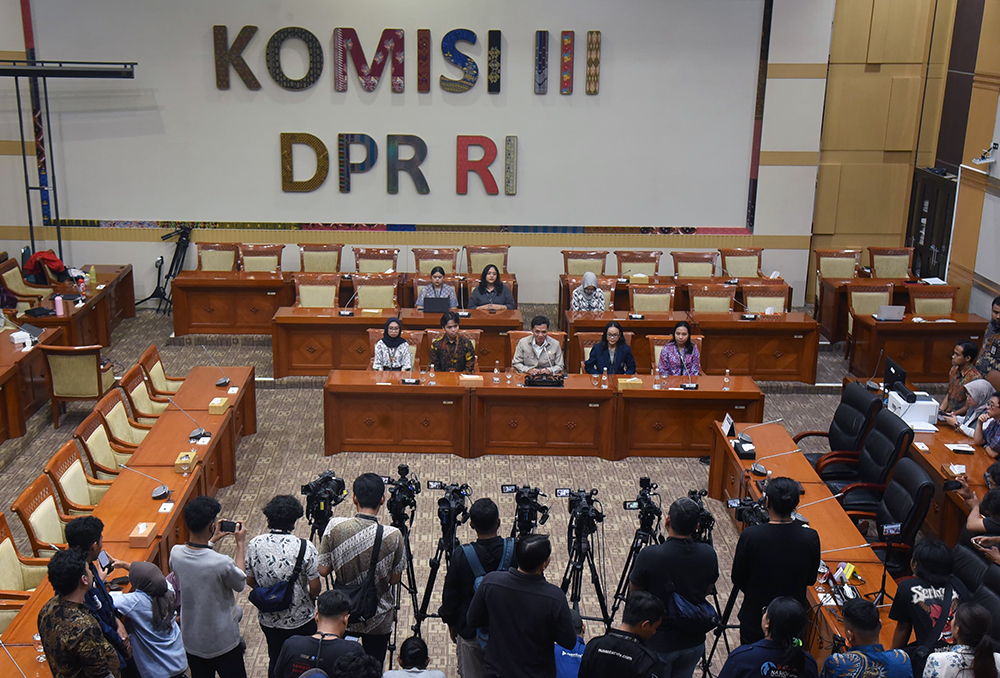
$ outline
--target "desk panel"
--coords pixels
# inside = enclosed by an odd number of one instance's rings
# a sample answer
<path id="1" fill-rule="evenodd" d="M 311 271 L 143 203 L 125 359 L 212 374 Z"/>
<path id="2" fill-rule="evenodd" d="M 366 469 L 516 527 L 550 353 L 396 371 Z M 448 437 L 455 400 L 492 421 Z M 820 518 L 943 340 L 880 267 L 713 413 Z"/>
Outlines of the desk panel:
<path id="1" fill-rule="evenodd" d="M 172 467 L 179 454 L 195 449 L 204 465 L 206 493 L 214 496 L 219 488 L 231 485 L 235 482 L 236 461 L 232 435 L 231 410 L 222 415 L 211 415 L 204 411 L 190 411 L 186 414 L 172 405 L 160 415 L 150 431 L 131 457 L 129 465 L 142 469 L 146 467 Z M 212 434 L 210 441 L 206 446 L 188 442 L 188 435 L 196 427 L 187 414 L 195 418 L 199 424 Z"/>
<path id="2" fill-rule="evenodd" d="M 701 353 L 701 366 L 703 374 L 723 374 L 727 368 L 734 375 L 748 375 L 760 380 L 797 381 L 814 384 L 816 380 L 819 340 L 819 327 L 815 320 L 803 313 L 786 313 L 771 315 L 759 315 L 756 320 L 743 321 L 740 313 L 695 313 L 690 314 L 695 334 L 704 335 Z"/>
<path id="3" fill-rule="evenodd" d="M 289 274 L 265 273 L 182 271 L 171 283 L 174 330 L 176 337 L 194 333 L 233 334 L 270 334 L 271 320 L 278 308 L 294 303 L 294 287 Z"/>
<path id="4" fill-rule="evenodd" d="M 179 407 L 189 410 L 207 411 L 211 400 L 216 397 L 224 397 L 229 398 L 232 415 L 234 446 L 238 447 L 243 437 L 257 432 L 256 419 L 255 374 L 255 366 L 223 366 L 221 373 L 218 367 L 201 366 L 192 368 L 185 377 L 182 386 L 172 398 Z M 227 387 L 217 387 L 215 382 L 224 375 L 231 379 Z M 233 387 L 239 388 L 238 394 L 230 394 L 229 389 Z"/>

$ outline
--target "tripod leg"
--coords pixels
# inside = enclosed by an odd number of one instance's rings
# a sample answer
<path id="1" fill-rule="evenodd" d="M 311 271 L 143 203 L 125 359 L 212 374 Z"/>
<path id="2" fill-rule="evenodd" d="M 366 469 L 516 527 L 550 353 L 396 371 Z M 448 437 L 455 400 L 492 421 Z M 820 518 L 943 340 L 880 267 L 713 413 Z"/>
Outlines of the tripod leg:
<path id="1" fill-rule="evenodd" d="M 587 555 L 587 561 L 590 569 L 592 582 L 593 583 L 604 623 L 607 631 L 611 629 L 611 615 L 609 615 L 605 593 L 604 593 L 592 550 L 588 550 Z"/>
<path id="2" fill-rule="evenodd" d="M 428 617 L 427 611 L 442 558 L 445 552 L 445 543 L 443 539 L 438 542 L 437 550 L 434 557 L 429 561 L 430 571 L 424 594 L 419 610 L 418 619 L 424 619 Z"/>
<path id="3" fill-rule="evenodd" d="M 611 618 L 613 619 L 619 607 L 627 600 L 629 580 L 639 551 L 648 544 L 651 538 L 651 534 L 642 530 L 641 526 L 636 532 L 620 578 L 615 592 L 611 612 Z"/>

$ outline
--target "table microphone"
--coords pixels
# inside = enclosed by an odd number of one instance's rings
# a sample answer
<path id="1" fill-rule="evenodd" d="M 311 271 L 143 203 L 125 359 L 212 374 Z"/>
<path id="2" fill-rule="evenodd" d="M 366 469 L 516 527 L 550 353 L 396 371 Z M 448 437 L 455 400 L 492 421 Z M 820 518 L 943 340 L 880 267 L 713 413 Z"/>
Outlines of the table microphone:
<path id="1" fill-rule="evenodd" d="M 734 296 L 732 299 L 733 302 L 737 304 L 743 308 L 745 312 L 741 314 L 741 320 L 758 320 L 758 314 L 751 312 L 746 304 L 738 300 Z"/>
<path id="2" fill-rule="evenodd" d="M 354 314 L 353 310 L 350 309 L 351 304 L 358 295 L 360 291 L 365 285 L 361 284 L 355 289 L 354 293 L 350 298 L 344 308 L 339 311 L 339 316 L 353 316 Z"/>
<path id="3" fill-rule="evenodd" d="M 824 502 L 832 499 L 836 499 L 844 495 L 844 492 L 840 492 L 829 497 L 817 500 L 801 505 L 797 507 L 799 509 Z"/>
<path id="4" fill-rule="evenodd" d="M 683 353 L 679 348 L 678 352 L 682 369 L 682 374 L 686 375 L 688 379 L 688 383 L 682 383 L 681 386 L 682 390 L 698 390 L 698 384 L 692 382 L 692 376 L 689 369 L 687 368 Z"/>
<path id="5" fill-rule="evenodd" d="M 752 443 L 752 437 L 746 432 L 753 428 L 782 422 L 784 418 L 777 418 L 777 419 L 765 422 L 754 424 L 745 428 L 738 436 L 738 441 Z"/>
<path id="6" fill-rule="evenodd" d="M 152 492 L 152 499 L 157 500 L 165 500 L 170 498 L 171 491 L 167 485 L 158 479 L 154 477 L 141 472 L 124 464 L 119 462 L 117 466 L 137 474 L 160 483 L 159 487 L 155 488 Z"/>
<path id="7" fill-rule="evenodd" d="M 11 654 L 7 648 L 9 646 L 3 642 L 2 638 L 0 638 L 0 645 L 22 677 L 23 678 L 28 678 Z M 32 644 L 24 643 L 17 644 L 12 644 L 13 647 L 32 647 Z"/>
<path id="8" fill-rule="evenodd" d="M 219 369 L 223 376 L 216 383 L 216 387 L 225 387 L 230 384 L 230 380 L 221 367 L 214 358 L 204 345 L 200 346 L 208 355 L 210 359 L 213 363 Z"/>
<path id="9" fill-rule="evenodd" d="M 767 470 L 760 462 L 767 459 L 784 456 L 802 451 L 798 448 L 790 451 L 765 456 L 756 461 L 751 465 L 750 470 L 754 475 L 765 477 L 767 474 Z"/>
<path id="10" fill-rule="evenodd" d="M 177 408 L 196 424 L 197 428 L 192 431 L 189 435 L 189 439 L 196 439 L 204 437 L 210 437 L 211 433 L 205 430 L 194 417 L 193 417 L 185 410 L 175 403 L 175 401 L 169 397 L 166 399 Z"/>
<path id="11" fill-rule="evenodd" d="M 723 266 L 719 263 L 719 267 L 721 271 L 730 277 L 725 281 L 724 285 L 739 285 L 739 277 L 735 275 L 730 272 Z"/>
<path id="12" fill-rule="evenodd" d="M 877 360 L 875 369 L 871 378 L 864 384 L 865 388 L 871 391 L 881 391 L 883 387 L 873 380 L 878 372 L 878 368 L 884 355 L 884 347 L 880 352 L 879 358 Z"/>

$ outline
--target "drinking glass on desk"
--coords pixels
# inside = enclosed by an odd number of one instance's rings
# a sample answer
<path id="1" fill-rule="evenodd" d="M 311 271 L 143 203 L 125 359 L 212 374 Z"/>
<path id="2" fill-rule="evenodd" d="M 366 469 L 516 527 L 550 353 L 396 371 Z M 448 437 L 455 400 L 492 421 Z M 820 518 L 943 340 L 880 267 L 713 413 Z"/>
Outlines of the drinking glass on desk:
<path id="1" fill-rule="evenodd" d="M 505 371 L 505 376 L 507 385 L 510 386 L 514 371 L 512 366 L 508 366 Z"/>
<path id="2" fill-rule="evenodd" d="M 596 389 L 600 383 L 601 379 L 601 375 L 593 372 L 590 376 L 590 380 L 592 384 Z"/>
<path id="3" fill-rule="evenodd" d="M 658 370 L 654 368 L 653 373 L 653 390 L 662 390 L 662 382 L 660 374 Z"/>
<path id="4" fill-rule="evenodd" d="M 32 636 L 34 647 L 37 653 L 38 653 L 35 659 L 38 663 L 42 663 L 46 661 L 46 657 L 40 634 L 37 633 Z"/>

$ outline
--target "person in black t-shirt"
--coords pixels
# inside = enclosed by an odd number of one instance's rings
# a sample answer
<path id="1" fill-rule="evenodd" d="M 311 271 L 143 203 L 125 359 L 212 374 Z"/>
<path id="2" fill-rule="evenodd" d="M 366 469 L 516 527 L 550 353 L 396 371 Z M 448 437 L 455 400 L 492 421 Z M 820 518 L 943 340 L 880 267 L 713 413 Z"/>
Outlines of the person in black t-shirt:
<path id="1" fill-rule="evenodd" d="M 911 567 L 915 573 L 914 577 L 900 580 L 888 617 L 896 622 L 892 648 L 897 649 L 904 648 L 910 641 L 911 633 L 915 631 L 915 642 L 926 645 L 931 650 L 948 649 L 955 644 L 951 626 L 954 613 L 960 603 L 970 601 L 972 597 L 962 581 L 952 575 L 953 559 L 950 549 L 940 541 L 925 539 L 913 546 Z M 948 616 L 939 638 L 929 638 L 942 613 Z M 950 586 L 953 591 L 945 601 L 946 589 Z"/>
<path id="2" fill-rule="evenodd" d="M 669 536 L 665 543 L 648 546 L 638 554 L 630 579 L 630 588 L 634 591 L 647 591 L 655 595 L 666 607 L 668 597 L 675 592 L 694 604 L 702 604 L 718 578 L 718 560 L 713 548 L 708 544 L 693 542 L 691 535 L 696 531 L 702 511 L 697 503 L 686 496 L 673 502 L 664 520 Z M 657 654 L 666 674 L 674 678 L 691 678 L 704 651 L 705 633 L 691 633 L 683 624 L 664 617 L 663 622 L 646 645 Z"/>
<path id="3" fill-rule="evenodd" d="M 807 589 L 815 583 L 820 559 L 820 540 L 816 530 L 794 524 L 790 516 L 799 503 L 799 485 L 789 477 L 777 477 L 768 483 L 765 493 L 770 522 L 744 529 L 738 542 L 733 560 L 731 578 L 735 589 L 743 590 L 744 598 L 739 614 L 741 643 L 748 644 L 764 638 L 761 627 L 762 609 L 778 596 L 790 596 L 807 609 Z"/>
<path id="4" fill-rule="evenodd" d="M 638 591 L 628 596 L 621 624 L 604 635 L 593 639 L 587 644 L 579 671 L 579 678 L 657 678 L 662 675 L 657 654 L 643 644 L 656 634 L 664 613 L 664 606 L 659 598 L 650 593 Z"/>
<path id="5" fill-rule="evenodd" d="M 332 674 L 335 661 L 342 656 L 350 654 L 364 655 L 364 650 L 360 643 L 343 639 L 350 613 L 350 601 L 344 593 L 335 589 L 321 593 L 317 600 L 316 620 L 318 631 L 311 636 L 293 636 L 285 641 L 275 664 L 274 675 L 278 678 L 294 678 L 313 668 L 320 668 L 328 674 Z"/>
<path id="6" fill-rule="evenodd" d="M 442 603 L 437 612 L 448 626 L 450 635 L 456 646 L 459 674 L 464 678 L 480 678 L 485 675 L 483 665 L 485 653 L 477 638 L 477 628 L 466 623 L 466 618 L 474 593 L 474 575 L 463 548 L 459 547 L 453 552 L 445 580 L 442 595 Z M 497 571 L 507 540 L 498 536 L 500 522 L 498 506 L 489 497 L 475 501 L 469 511 L 470 524 L 477 534 L 477 540 L 472 545 L 485 572 Z M 516 554 L 511 560 L 510 567 L 517 568 Z"/>

